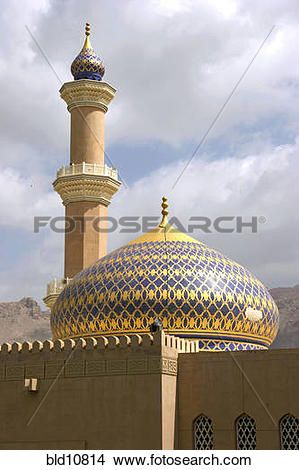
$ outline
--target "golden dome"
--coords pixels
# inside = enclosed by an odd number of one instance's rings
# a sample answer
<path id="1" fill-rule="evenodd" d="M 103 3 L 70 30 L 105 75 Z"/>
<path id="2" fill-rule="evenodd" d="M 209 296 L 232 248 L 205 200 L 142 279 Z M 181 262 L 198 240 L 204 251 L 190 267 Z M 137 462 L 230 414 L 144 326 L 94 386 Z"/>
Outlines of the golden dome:
<path id="1" fill-rule="evenodd" d="M 155 318 L 159 318 L 166 333 L 188 338 L 198 338 L 201 349 L 217 351 L 224 350 L 266 349 L 276 337 L 278 326 L 278 310 L 266 287 L 247 270 L 218 252 L 186 234 L 180 232 L 167 223 L 167 205 L 162 210 L 163 220 L 159 226 L 109 254 L 78 274 L 59 296 L 52 310 L 51 324 L 54 338 L 73 338 L 104 335 L 139 334 L 148 333 Z"/>

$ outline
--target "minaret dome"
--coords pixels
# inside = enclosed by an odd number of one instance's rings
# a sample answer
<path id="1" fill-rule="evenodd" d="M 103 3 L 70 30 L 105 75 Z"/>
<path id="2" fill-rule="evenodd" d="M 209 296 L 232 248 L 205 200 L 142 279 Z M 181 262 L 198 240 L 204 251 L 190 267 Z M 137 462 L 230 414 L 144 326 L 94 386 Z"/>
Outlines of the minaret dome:
<path id="1" fill-rule="evenodd" d="M 86 23 L 85 33 L 86 37 L 83 47 L 81 51 L 74 60 L 71 66 L 71 72 L 74 77 L 74 80 L 85 79 L 101 81 L 105 72 L 104 64 L 102 60 L 96 53 L 92 47 L 89 37 L 90 35 L 90 24 Z"/>

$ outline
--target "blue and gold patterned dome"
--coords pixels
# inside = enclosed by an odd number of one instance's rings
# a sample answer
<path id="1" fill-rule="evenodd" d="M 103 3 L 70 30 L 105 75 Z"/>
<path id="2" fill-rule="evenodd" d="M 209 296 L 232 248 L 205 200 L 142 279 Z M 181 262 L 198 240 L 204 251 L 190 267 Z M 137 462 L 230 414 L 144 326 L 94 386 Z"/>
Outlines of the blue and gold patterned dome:
<path id="1" fill-rule="evenodd" d="M 159 318 L 166 333 L 181 337 L 198 339 L 202 349 L 212 351 L 266 349 L 275 338 L 278 328 L 278 309 L 271 296 L 262 283 L 247 270 L 215 250 L 171 227 L 165 219 L 167 215 L 167 204 L 164 198 L 163 212 L 163 220 L 160 226 L 109 254 L 78 274 L 62 292 L 57 299 L 52 310 L 51 323 L 54 338 L 62 339 L 104 335 L 141 334 L 148 333 L 155 318 Z"/>
<path id="2" fill-rule="evenodd" d="M 89 23 L 86 23 L 86 38 L 82 49 L 78 56 L 74 60 L 71 66 L 71 72 L 75 80 L 84 79 L 88 79 L 92 80 L 101 81 L 105 72 L 104 64 L 102 60 L 96 53 L 92 47 L 90 41 L 89 37 L 90 33 L 90 27 Z"/>

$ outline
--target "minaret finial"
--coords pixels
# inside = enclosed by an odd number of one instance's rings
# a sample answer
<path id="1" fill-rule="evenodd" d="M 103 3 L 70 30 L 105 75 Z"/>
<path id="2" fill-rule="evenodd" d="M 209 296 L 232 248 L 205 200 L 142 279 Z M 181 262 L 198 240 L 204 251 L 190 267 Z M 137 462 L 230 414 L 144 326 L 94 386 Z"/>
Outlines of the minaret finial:
<path id="1" fill-rule="evenodd" d="M 159 226 L 159 227 L 164 228 L 165 228 L 168 222 L 167 218 L 168 212 L 167 207 L 168 209 L 167 197 L 164 196 L 162 199 L 162 205 L 161 203 L 162 210 L 161 212 L 162 216 L 162 220 Z"/>
<path id="2" fill-rule="evenodd" d="M 89 36 L 90 34 L 90 23 L 86 22 L 85 32 L 86 36 Z"/>
<path id="3" fill-rule="evenodd" d="M 82 51 L 83 50 L 90 49 L 92 48 L 89 37 L 90 35 L 90 23 L 86 22 L 85 31 L 85 32 L 86 37 L 85 40 Z"/>

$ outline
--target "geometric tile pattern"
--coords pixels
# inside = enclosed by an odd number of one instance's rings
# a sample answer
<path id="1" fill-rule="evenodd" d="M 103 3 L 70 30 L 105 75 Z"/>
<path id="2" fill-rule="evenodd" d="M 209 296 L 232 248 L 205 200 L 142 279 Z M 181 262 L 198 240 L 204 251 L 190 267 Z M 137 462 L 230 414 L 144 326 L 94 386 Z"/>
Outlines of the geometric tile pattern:
<path id="1" fill-rule="evenodd" d="M 104 335 L 139 334 L 149 333 L 150 324 L 157 317 L 161 320 L 165 333 L 187 338 L 198 338 L 202 349 L 211 351 L 253 349 L 265 349 L 271 344 L 277 334 L 278 324 L 278 309 L 267 289 L 247 270 L 215 250 L 196 240 L 189 238 L 192 242 L 183 240 L 137 242 L 126 245 L 109 254 L 78 274 L 61 293 L 54 304 L 51 317 L 51 325 L 54 338 L 62 339 Z M 261 314 L 259 321 L 253 321 L 245 316 L 246 307 L 259 310 Z"/>
<path id="2" fill-rule="evenodd" d="M 286 414 L 280 421 L 280 431 L 281 449 L 286 450 L 299 450 L 299 419 L 294 416 L 290 414 Z"/>
<path id="3" fill-rule="evenodd" d="M 75 80 L 82 79 L 89 79 L 94 80 L 101 81 L 105 71 L 104 63 L 96 53 L 92 47 L 83 48 L 79 54 L 74 60 L 71 66 L 71 72 Z"/>
<path id="4" fill-rule="evenodd" d="M 255 420 L 248 415 L 243 413 L 236 421 L 236 432 L 237 450 L 256 450 L 256 425 Z"/>
<path id="5" fill-rule="evenodd" d="M 213 449 L 213 427 L 212 420 L 204 415 L 199 415 L 194 422 L 194 449 L 199 450 L 209 450 Z"/>
<path id="6" fill-rule="evenodd" d="M 261 346 L 253 343 L 249 343 L 234 341 L 215 340 L 205 339 L 199 339 L 199 348 L 204 351 L 205 350 L 210 352 L 233 351 L 237 351 L 248 350 L 246 351 L 255 350 L 261 350 L 268 349 L 264 346 Z"/>

